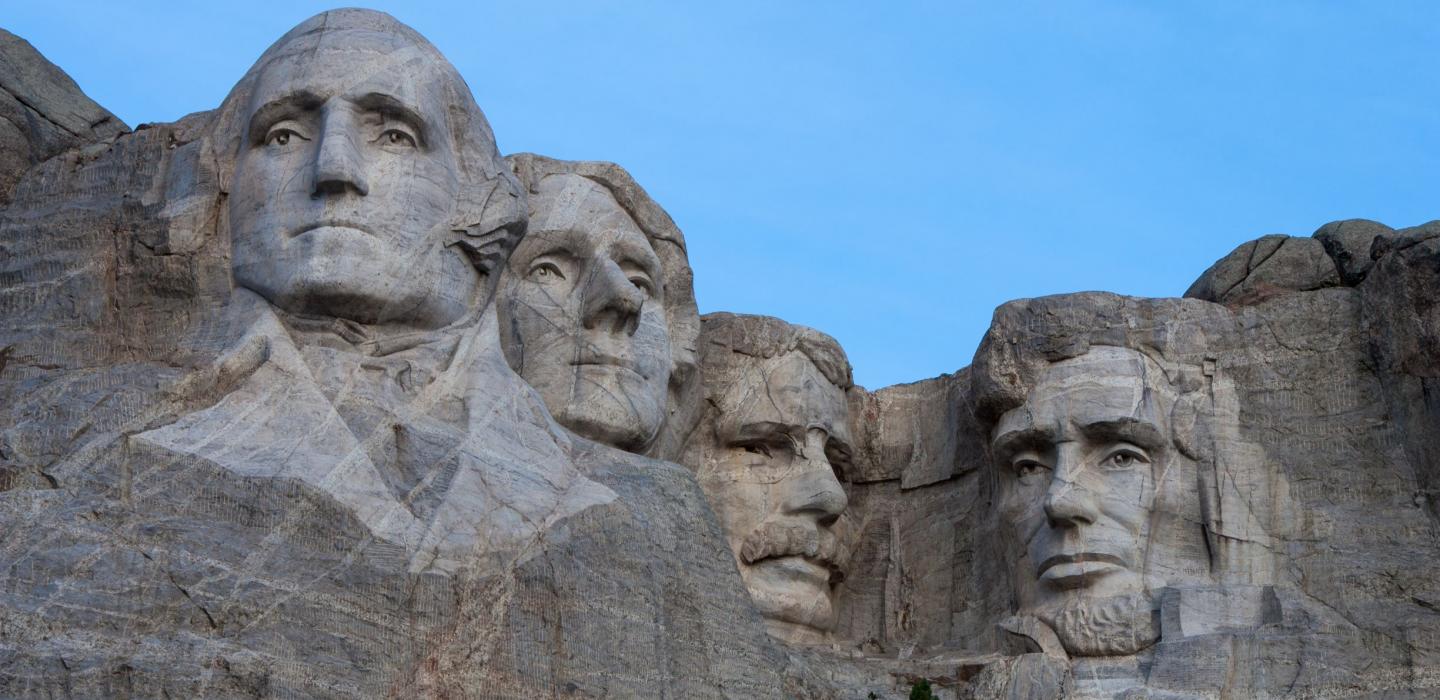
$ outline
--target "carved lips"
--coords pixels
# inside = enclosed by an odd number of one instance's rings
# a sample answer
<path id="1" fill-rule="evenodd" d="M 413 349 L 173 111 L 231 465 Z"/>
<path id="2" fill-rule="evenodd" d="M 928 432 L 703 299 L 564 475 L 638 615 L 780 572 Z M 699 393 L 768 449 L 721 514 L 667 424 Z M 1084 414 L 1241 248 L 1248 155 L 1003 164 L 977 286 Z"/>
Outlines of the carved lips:
<path id="1" fill-rule="evenodd" d="M 1129 568 L 1124 559 L 1116 555 L 1094 552 L 1086 552 L 1075 554 L 1061 554 L 1052 556 L 1044 560 L 1037 568 L 1037 576 L 1042 580 L 1067 588 L 1082 587 L 1100 577 Z"/>
<path id="2" fill-rule="evenodd" d="M 631 359 L 612 354 L 600 352 L 585 352 L 569 364 L 573 366 L 582 367 L 597 367 L 611 369 L 625 370 L 644 378 L 635 361 Z"/>
<path id="3" fill-rule="evenodd" d="M 348 229 L 368 235 L 374 235 L 363 223 L 349 220 L 324 220 L 304 225 L 291 234 L 291 238 L 296 238 L 309 232 L 321 229 Z"/>

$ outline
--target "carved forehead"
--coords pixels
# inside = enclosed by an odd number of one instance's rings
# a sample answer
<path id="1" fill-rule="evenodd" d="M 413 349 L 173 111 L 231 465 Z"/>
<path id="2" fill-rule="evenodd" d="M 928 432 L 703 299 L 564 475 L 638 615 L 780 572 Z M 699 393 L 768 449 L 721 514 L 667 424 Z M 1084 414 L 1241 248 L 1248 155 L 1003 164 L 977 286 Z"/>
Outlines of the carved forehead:
<path id="1" fill-rule="evenodd" d="M 428 121 L 442 121 L 447 94 L 461 94 L 446 87 L 460 82 L 458 75 L 443 57 L 430 46 L 416 43 L 404 35 L 363 30 L 340 29 L 314 33 L 298 38 L 252 68 L 254 92 L 249 101 L 251 111 L 273 101 L 302 93 L 323 100 L 335 95 L 354 96 L 374 93 L 393 97 L 414 112 L 426 115 Z"/>
<path id="2" fill-rule="evenodd" d="M 1162 370 L 1149 358 L 1134 350 L 1108 346 L 1097 346 L 1084 355 L 1052 364 L 1045 370 L 1023 405 L 1004 414 L 995 428 L 994 441 L 998 446 L 1012 436 L 1025 434 L 1059 439 L 1072 429 L 1103 425 L 1139 424 L 1163 435 L 1168 429 L 1168 412 L 1175 399 Z"/>
<path id="3" fill-rule="evenodd" d="M 802 351 L 792 351 L 774 357 L 764 358 L 736 354 L 735 361 L 723 377 L 713 378 L 724 383 L 715 394 L 720 417 L 716 429 L 721 440 L 727 440 L 743 432 L 747 425 L 770 424 L 802 428 L 820 427 L 836 439 L 849 444 L 848 407 L 845 391 L 831 382 Z"/>
<path id="4" fill-rule="evenodd" d="M 302 22 L 268 48 L 227 96 L 219 123 L 221 139 L 241 130 L 254 112 L 277 100 L 295 97 L 326 99 L 335 94 L 354 96 L 375 93 L 391 97 L 418 113 L 427 113 L 427 121 L 442 122 L 444 107 L 459 106 L 466 114 L 484 148 L 494 148 L 488 126 L 458 72 L 438 50 L 414 30 L 383 13 L 368 10 L 349 9 L 326 12 Z M 451 130 L 462 128 L 450 123 Z"/>
<path id="5" fill-rule="evenodd" d="M 630 231 L 641 238 L 646 247 L 650 247 L 649 241 L 608 189 L 588 178 L 574 174 L 562 173 L 545 176 L 534 190 L 531 197 L 531 230 L 600 230 L 619 229 Z"/>

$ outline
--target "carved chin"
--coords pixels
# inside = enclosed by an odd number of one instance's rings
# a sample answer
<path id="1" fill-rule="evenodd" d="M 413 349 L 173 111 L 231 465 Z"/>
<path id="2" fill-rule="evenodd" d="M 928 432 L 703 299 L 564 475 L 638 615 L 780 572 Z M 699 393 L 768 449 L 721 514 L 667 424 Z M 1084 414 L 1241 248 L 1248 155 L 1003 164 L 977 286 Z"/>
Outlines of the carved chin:
<path id="1" fill-rule="evenodd" d="M 635 452 L 643 451 L 657 436 L 664 417 L 665 396 L 663 385 L 657 388 L 636 373 L 609 366 L 597 365 L 581 367 L 565 367 L 566 371 L 575 372 L 573 380 L 540 389 L 551 408 L 563 401 L 563 407 L 554 413 L 558 422 L 577 434 L 600 443 Z M 539 385 L 544 386 L 542 375 Z"/>
<path id="2" fill-rule="evenodd" d="M 1139 592 L 1104 598 L 1078 598 L 1068 602 L 1049 622 L 1067 651 L 1073 656 L 1123 656 L 1135 654 L 1154 644 L 1159 639 L 1159 626 L 1151 596 Z"/>
<path id="3" fill-rule="evenodd" d="M 747 587 L 758 610 L 766 619 L 809 628 L 821 633 L 831 630 L 835 623 L 830 590 L 819 590 L 813 586 L 796 583 L 788 586 L 777 585 L 772 582 L 758 582 L 753 580 L 747 580 Z"/>
<path id="4" fill-rule="evenodd" d="M 353 264 L 308 257 L 288 261 L 288 267 L 254 264 L 235 267 L 236 284 L 258 293 L 276 306 L 292 313 L 336 316 L 364 323 L 375 323 L 389 320 L 398 315 L 424 316 L 436 302 L 425 290 L 405 284 L 391 269 L 377 261 L 369 260 Z"/>
<path id="5" fill-rule="evenodd" d="M 660 421 L 658 411 L 648 412 L 636 407 L 622 407 L 610 405 L 599 405 L 577 402 L 570 405 L 560 414 L 556 416 L 560 423 L 577 434 L 594 441 L 632 451 L 640 451 L 647 447 L 658 432 Z"/>

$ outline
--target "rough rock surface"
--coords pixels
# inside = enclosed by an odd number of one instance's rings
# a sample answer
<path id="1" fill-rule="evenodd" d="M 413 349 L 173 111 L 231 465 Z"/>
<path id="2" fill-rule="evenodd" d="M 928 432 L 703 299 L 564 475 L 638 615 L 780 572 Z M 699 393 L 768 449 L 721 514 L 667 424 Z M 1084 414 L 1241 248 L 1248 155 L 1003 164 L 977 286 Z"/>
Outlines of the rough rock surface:
<path id="1" fill-rule="evenodd" d="M 110 138 L 130 130 L 124 123 L 85 95 L 68 75 L 48 61 L 26 41 L 0 28 L 0 207 L 9 202 L 11 189 L 27 169 L 66 150 L 83 146 Z"/>
<path id="2" fill-rule="evenodd" d="M 1312 234 L 1315 239 L 1319 240 L 1334 261 L 1343 283 L 1348 286 L 1359 285 L 1373 265 L 1371 251 L 1376 238 L 1393 234 L 1393 229 L 1377 222 L 1361 219 L 1354 219 L 1328 223 Z"/>
<path id="3" fill-rule="evenodd" d="M 767 317 L 696 314 L 680 229 L 617 165 L 499 155 L 479 107 L 433 46 L 386 15 L 345 9 L 311 19 L 276 43 L 217 110 L 129 132 L 18 38 L 0 39 L 0 344 L 0 697 L 564 697 L 903 698 L 922 680 L 941 698 L 1434 697 L 1440 689 L 1440 223 L 1396 230 L 1360 219 L 1329 223 L 1311 237 L 1265 236 L 1220 259 L 1181 299 L 1140 299 L 1095 292 L 1014 301 L 1000 307 L 970 366 L 933 379 L 870 391 L 852 385 L 843 349 L 825 334 Z M 355 65 L 378 60 L 405 80 L 334 95 Z M 402 255 L 354 255 L 354 246 L 397 246 Z M 528 377 L 517 349 L 550 364 Z M 633 400 L 596 406 L 588 389 Z"/>
<path id="4" fill-rule="evenodd" d="M 1310 239 L 1271 234 L 1243 244 L 1212 266 L 1186 291 L 1184 296 L 1227 305 L 1243 305 L 1257 303 L 1273 296 L 1291 291 L 1304 291 L 1340 285 L 1341 278 L 1334 261 L 1327 255 L 1328 248 L 1320 238 Z"/>
<path id="5" fill-rule="evenodd" d="M 501 355 L 496 317 L 482 306 L 447 330 L 387 338 L 363 323 L 295 315 L 231 281 L 224 168 L 215 167 L 227 117 L 224 109 L 120 136 L 103 148 L 68 152 L 27 170 L 0 219 L 0 366 L 0 581 L 0 696 L 147 697 L 648 697 L 773 697 L 782 694 L 784 659 L 748 600 L 720 531 L 691 475 L 680 467 L 589 443 L 562 430 Z M 433 67 L 421 42 L 384 15 L 342 10 L 301 25 L 286 41 L 305 42 L 318 28 L 344 47 L 352 31 L 396 37 L 403 57 Z M 313 170 L 320 197 L 356 197 L 356 187 L 325 184 L 357 174 Z M 461 256 L 483 273 L 495 262 L 479 248 Z M 387 172 L 370 171 L 368 202 L 378 201 Z M 252 148 L 287 146 L 272 137 Z"/>

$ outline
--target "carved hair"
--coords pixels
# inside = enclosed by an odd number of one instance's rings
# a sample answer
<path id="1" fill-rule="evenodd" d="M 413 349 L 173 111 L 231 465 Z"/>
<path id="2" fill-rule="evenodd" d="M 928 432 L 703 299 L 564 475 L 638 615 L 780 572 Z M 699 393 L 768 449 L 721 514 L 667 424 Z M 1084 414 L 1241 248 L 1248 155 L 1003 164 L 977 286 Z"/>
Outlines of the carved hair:
<path id="1" fill-rule="evenodd" d="M 780 356 L 797 350 L 805 355 L 830 382 L 844 391 L 853 387 L 852 368 L 838 342 L 828 335 L 807 327 L 791 324 L 775 317 L 722 313 L 711 313 L 701 318 L 702 365 L 707 368 L 728 366 L 735 363 L 735 355 L 764 359 Z"/>

